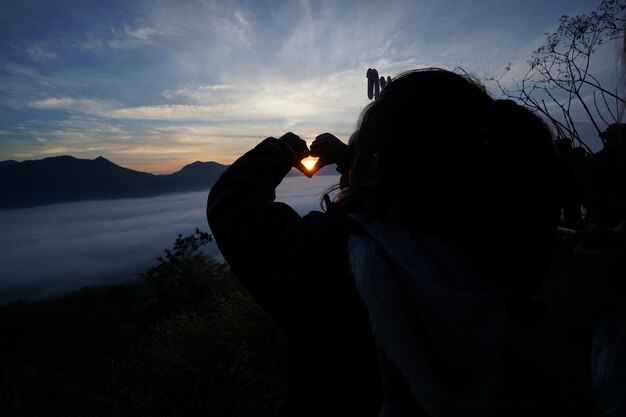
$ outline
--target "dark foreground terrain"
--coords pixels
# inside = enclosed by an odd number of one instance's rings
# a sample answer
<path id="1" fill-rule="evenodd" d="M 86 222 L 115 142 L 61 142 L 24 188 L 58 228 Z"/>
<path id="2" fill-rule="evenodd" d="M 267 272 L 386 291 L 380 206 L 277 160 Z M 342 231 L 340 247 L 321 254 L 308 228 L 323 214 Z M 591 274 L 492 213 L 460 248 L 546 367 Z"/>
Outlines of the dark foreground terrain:
<path id="1" fill-rule="evenodd" d="M 0 308 L 0 372 L 0 416 L 82 416 L 285 416 L 287 344 L 285 336 L 256 304 L 225 267 L 202 255 L 199 250 L 211 240 L 205 232 L 197 231 L 195 235 L 179 237 L 173 247 L 136 281 L 114 287 L 84 289 L 56 300 L 36 303 L 14 303 Z M 573 256 L 573 244 L 561 241 L 555 251 L 554 262 L 543 289 L 546 313 L 536 324 L 511 323 L 507 349 L 503 358 L 499 387 L 498 416 L 594 416 L 594 407 L 591 380 L 591 342 L 594 329 L 625 295 L 624 264 L 619 259 L 585 255 Z"/>
<path id="2" fill-rule="evenodd" d="M 578 252 L 574 246 L 574 242 L 560 241 L 555 250 L 552 267 L 543 287 L 542 294 L 547 313 L 535 324 L 509 323 L 509 343 L 503 359 L 499 416 L 598 416 L 592 383 L 592 342 L 594 331 L 603 321 L 626 297 L 626 254 L 600 250 Z"/>

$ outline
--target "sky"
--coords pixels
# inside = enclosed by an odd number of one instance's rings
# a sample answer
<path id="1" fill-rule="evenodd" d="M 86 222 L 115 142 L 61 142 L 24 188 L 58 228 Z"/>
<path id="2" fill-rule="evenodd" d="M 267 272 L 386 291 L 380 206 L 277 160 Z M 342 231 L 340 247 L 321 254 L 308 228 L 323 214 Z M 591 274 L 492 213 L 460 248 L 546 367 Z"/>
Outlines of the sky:
<path id="1" fill-rule="evenodd" d="M 405 70 L 429 66 L 452 69 L 459 67 L 482 80 L 498 74 L 511 62 L 515 71 L 522 71 L 531 52 L 544 42 L 544 34 L 557 28 L 559 16 L 591 13 L 600 2 L 592 0 L 427 0 L 346 1 L 192 0 L 66 0 L 57 2 L 40 0 L 0 1 L 0 160 L 27 160 L 62 155 L 91 159 L 102 156 L 121 166 L 152 173 L 171 173 L 196 160 L 229 164 L 264 138 L 292 131 L 310 142 L 319 134 L 328 131 L 346 141 L 354 129 L 360 110 L 368 104 L 366 70 L 375 67 L 382 76 L 393 76 Z M 613 58 L 602 64 L 610 83 L 617 82 Z"/>
<path id="2" fill-rule="evenodd" d="M 149 198 L 90 201 L 2 211 L 0 218 L 0 264 L 2 268 L 0 283 L 0 305 L 19 299 L 34 301 L 57 296 L 87 286 L 117 284 L 138 279 L 139 273 L 156 264 L 156 257 L 164 255 L 164 249 L 172 247 L 178 234 L 185 236 L 192 234 L 196 228 L 209 232 L 206 217 L 207 190 L 193 193 L 172 194 Z M 286 177 L 276 191 L 276 199 L 288 204 L 301 215 L 320 208 L 319 204 L 322 191 L 338 182 L 338 175 L 324 175 L 309 179 L 303 176 Z M 224 261 L 214 241 L 205 247 L 205 253 L 220 261 Z"/>

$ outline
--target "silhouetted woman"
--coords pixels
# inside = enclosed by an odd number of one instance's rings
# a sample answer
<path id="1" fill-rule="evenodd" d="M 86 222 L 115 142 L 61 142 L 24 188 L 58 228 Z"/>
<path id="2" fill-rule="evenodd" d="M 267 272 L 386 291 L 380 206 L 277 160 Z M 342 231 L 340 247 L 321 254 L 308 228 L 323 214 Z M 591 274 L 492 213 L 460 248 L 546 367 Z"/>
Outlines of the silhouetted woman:
<path id="1" fill-rule="evenodd" d="M 401 416 L 408 415 L 450 416 L 488 416 L 492 408 L 498 361 L 503 342 L 507 311 L 518 314 L 545 274 L 558 219 L 558 203 L 555 196 L 555 156 L 551 134 L 541 119 L 511 101 L 493 100 L 479 83 L 465 75 L 434 68 L 405 72 L 390 81 L 377 99 L 365 108 L 357 125 L 358 134 L 341 202 L 335 201 L 323 212 L 317 210 L 302 216 L 285 203 L 275 202 L 275 190 L 286 174 L 310 153 L 305 141 L 292 133 L 264 140 L 233 163 L 210 190 L 207 209 L 208 222 L 222 255 L 242 282 L 290 336 L 289 415 Z"/>

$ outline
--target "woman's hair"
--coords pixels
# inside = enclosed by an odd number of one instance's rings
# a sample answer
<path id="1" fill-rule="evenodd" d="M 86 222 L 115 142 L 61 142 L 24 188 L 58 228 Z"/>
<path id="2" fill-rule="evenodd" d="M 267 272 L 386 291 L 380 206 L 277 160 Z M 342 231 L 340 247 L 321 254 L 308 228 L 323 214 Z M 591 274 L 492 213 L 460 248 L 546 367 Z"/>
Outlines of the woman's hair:
<path id="1" fill-rule="evenodd" d="M 493 261 L 497 264 L 519 258 L 520 251 L 543 252 L 554 236 L 558 217 L 558 206 L 555 199 L 555 155 L 551 131 L 540 117 L 511 100 L 493 100 L 481 84 L 469 76 L 438 68 L 428 68 L 403 73 L 393 79 L 373 102 L 363 110 L 358 124 L 359 136 L 350 173 L 350 186 L 354 191 L 347 197 L 355 201 L 345 207 L 383 217 L 394 222 L 415 226 L 436 233 L 453 233 L 467 236 L 480 243 L 477 247 L 502 259 Z"/>

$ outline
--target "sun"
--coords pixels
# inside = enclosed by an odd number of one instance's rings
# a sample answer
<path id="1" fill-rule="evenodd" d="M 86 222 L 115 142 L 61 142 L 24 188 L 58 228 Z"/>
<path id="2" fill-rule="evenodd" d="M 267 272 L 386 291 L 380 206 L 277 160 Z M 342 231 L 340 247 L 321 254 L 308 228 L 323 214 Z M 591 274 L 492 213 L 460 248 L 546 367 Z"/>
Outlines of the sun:
<path id="1" fill-rule="evenodd" d="M 301 160 L 301 161 L 307 170 L 312 170 L 319 158 L 315 157 L 308 157 Z"/>

